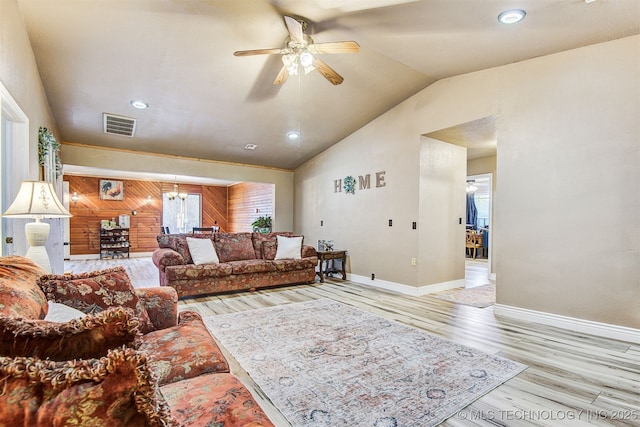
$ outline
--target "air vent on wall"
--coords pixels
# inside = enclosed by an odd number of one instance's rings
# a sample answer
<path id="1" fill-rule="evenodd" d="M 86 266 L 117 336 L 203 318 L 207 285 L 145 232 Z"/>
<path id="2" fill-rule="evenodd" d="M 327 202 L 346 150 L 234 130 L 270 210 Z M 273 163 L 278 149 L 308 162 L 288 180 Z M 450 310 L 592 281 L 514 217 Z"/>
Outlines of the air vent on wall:
<path id="1" fill-rule="evenodd" d="M 135 132 L 136 126 L 136 119 L 128 117 L 115 115 L 113 114 L 103 113 L 103 118 L 104 132 L 108 134 L 113 134 L 130 137 L 133 137 Z"/>

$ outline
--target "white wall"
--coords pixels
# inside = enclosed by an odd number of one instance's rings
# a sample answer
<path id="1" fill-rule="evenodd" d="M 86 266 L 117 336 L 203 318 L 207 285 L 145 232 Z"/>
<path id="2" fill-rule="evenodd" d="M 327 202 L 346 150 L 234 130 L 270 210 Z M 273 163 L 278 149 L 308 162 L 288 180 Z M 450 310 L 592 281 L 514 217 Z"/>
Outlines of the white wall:
<path id="1" fill-rule="evenodd" d="M 51 130 L 59 141 L 56 124 L 50 110 L 21 13 L 15 0 L 0 0 L 0 80 L 12 97 L 29 119 L 28 140 L 28 147 L 24 147 L 28 153 L 29 179 L 34 180 L 40 179 L 37 152 L 38 128 L 43 126 Z M 47 242 L 47 248 L 51 261 L 52 268 L 55 273 L 63 273 L 63 235 L 62 220 L 58 219 L 46 220 L 52 224 L 49 238 Z M 23 231 L 13 236 L 15 241 L 26 241 Z M 2 170 L 0 174 L 3 178 L 12 171 Z M 15 189 L 14 197 L 18 192 L 19 182 Z M 16 253 L 21 256 L 25 253 Z"/>
<path id="2" fill-rule="evenodd" d="M 435 83 L 295 170 L 296 227 L 310 238 L 334 238 L 351 253 L 351 272 L 364 275 L 372 268 L 383 272 L 385 280 L 419 287 L 419 280 L 405 260 L 418 250 L 416 235 L 407 226 L 389 229 L 380 221 L 395 214 L 406 224 L 419 215 L 419 135 L 491 115 L 497 117 L 497 194 L 494 206 L 494 240 L 497 256 L 495 261 L 498 284 L 497 300 L 500 304 L 628 327 L 640 327 L 640 35 L 435 82 Z M 336 177 L 383 169 L 387 171 L 387 188 L 353 197 L 332 194 L 331 182 Z M 321 217 L 333 219 L 327 229 L 317 226 Z"/>

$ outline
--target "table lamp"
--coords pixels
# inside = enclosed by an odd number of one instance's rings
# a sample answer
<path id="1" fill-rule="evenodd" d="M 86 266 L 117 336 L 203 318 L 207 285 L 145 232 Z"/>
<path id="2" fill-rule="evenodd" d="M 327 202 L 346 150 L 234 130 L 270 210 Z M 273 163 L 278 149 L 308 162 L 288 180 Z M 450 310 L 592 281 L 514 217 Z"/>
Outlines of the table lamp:
<path id="1" fill-rule="evenodd" d="M 72 216 L 64 207 L 58 198 L 52 184 L 44 181 L 23 181 L 15 199 L 8 209 L 4 212 L 3 216 L 17 218 L 34 218 L 35 222 L 25 224 L 25 233 L 27 241 L 30 246 L 25 256 L 31 259 L 47 271 L 51 273 L 51 267 L 49 257 L 45 247 L 50 231 L 50 224 L 40 221 L 44 218 L 60 218 Z"/>

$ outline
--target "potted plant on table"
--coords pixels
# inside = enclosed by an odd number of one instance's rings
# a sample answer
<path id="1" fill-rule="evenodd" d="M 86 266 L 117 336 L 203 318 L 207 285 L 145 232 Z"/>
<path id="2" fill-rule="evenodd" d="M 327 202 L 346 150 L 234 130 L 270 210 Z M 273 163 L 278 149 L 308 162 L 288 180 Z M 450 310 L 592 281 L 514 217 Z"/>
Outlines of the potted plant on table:
<path id="1" fill-rule="evenodd" d="M 272 228 L 272 220 L 270 216 L 260 216 L 252 222 L 253 231 L 265 234 L 271 232 Z"/>

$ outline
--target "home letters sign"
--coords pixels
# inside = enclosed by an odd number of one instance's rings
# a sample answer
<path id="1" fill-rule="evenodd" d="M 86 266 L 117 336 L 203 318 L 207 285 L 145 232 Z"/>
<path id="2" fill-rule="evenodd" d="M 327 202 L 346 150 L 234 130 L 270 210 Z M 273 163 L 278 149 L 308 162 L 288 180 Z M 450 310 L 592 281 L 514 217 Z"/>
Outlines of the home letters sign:
<path id="1" fill-rule="evenodd" d="M 367 174 L 365 175 L 359 175 L 357 181 L 353 176 L 349 175 L 341 179 L 334 179 L 334 193 L 340 193 L 344 191 L 345 194 L 355 194 L 357 185 L 358 190 L 366 190 L 371 188 L 371 174 Z M 375 188 L 386 187 L 385 177 L 386 171 L 380 171 L 375 173 Z"/>

